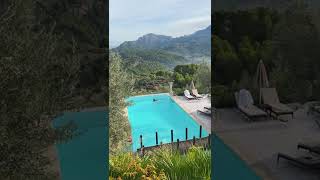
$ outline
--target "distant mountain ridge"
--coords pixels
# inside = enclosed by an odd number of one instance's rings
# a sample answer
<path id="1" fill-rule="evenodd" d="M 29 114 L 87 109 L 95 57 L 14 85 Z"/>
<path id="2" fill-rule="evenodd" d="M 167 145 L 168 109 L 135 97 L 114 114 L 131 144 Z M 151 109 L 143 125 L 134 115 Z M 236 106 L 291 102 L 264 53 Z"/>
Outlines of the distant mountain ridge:
<path id="1" fill-rule="evenodd" d="M 204 48 L 205 51 L 201 50 L 201 55 L 204 54 L 210 56 L 211 42 L 211 25 L 206 28 L 202 30 L 196 31 L 195 33 L 175 38 L 170 37 L 172 36 L 159 35 L 151 33 L 144 35 L 140 37 L 135 41 L 127 41 L 121 44 L 117 49 L 128 48 L 151 49 L 160 49 L 168 51 L 177 54 L 183 55 L 187 53 L 186 51 L 191 51 L 191 54 L 197 53 L 195 49 L 198 48 Z"/>
<path id="2" fill-rule="evenodd" d="M 178 64 L 198 63 L 203 60 L 210 63 L 211 57 L 211 25 L 206 28 L 195 32 L 189 35 L 174 38 L 170 36 L 160 35 L 150 33 L 138 38 L 136 41 L 127 41 L 121 44 L 116 48 L 113 49 L 114 51 L 119 52 L 121 56 L 125 57 L 125 59 L 133 59 L 129 56 L 135 57 L 141 59 L 138 61 L 154 61 L 164 65 L 167 67 L 171 68 Z"/>
<path id="3" fill-rule="evenodd" d="M 206 56 L 210 57 L 211 55 L 211 24 L 210 26 L 202 30 L 197 31 L 193 34 L 180 37 L 174 38 L 164 47 L 161 47 L 165 50 L 183 56 L 188 59 L 190 59 L 198 57 Z"/>
<path id="4" fill-rule="evenodd" d="M 163 35 L 159 35 L 151 33 L 150 33 L 141 37 L 140 36 L 136 42 L 135 40 L 135 45 L 139 46 L 143 48 L 150 49 L 154 48 L 158 48 L 169 42 L 171 39 L 172 41 L 172 37 Z"/>
<path id="5" fill-rule="evenodd" d="M 297 0 L 240 0 L 242 1 L 236 0 L 214 0 L 213 3 L 214 10 L 218 11 L 221 10 L 233 11 L 234 10 L 243 10 L 258 7 L 266 7 L 276 9 L 281 9 L 287 7 L 288 5 Z M 320 1 L 318 0 L 304 0 L 303 2 L 307 4 L 312 8 L 319 8 L 320 6 Z"/>

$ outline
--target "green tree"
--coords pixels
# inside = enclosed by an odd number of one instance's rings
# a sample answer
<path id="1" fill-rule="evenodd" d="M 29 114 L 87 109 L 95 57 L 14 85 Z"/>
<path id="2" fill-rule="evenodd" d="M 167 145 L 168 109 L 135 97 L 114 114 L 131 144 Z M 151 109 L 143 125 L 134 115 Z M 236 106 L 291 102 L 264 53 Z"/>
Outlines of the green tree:
<path id="1" fill-rule="evenodd" d="M 86 0 L 82 1 L 56 0 L 36 0 L 35 7 L 37 16 L 36 17 L 42 26 L 49 28 L 51 24 L 56 24 L 55 33 L 62 32 L 66 44 L 71 45 L 73 40 L 76 41 L 81 64 L 80 79 L 78 90 L 80 90 L 82 96 L 86 97 L 87 101 L 89 101 L 92 95 L 103 93 L 102 89 L 105 85 L 105 79 L 106 75 L 105 68 L 105 60 L 107 57 L 107 44 L 105 8 L 105 4 L 100 0 L 96 0 L 90 1 Z"/>
<path id="2" fill-rule="evenodd" d="M 238 85 L 239 86 L 238 88 L 250 89 L 252 86 L 254 81 L 252 80 L 255 78 L 250 78 L 250 76 L 248 72 L 249 71 L 243 70 L 241 74 L 241 78 Z"/>
<path id="3" fill-rule="evenodd" d="M 217 81 L 217 83 L 225 84 L 229 84 L 234 80 L 238 80 L 240 72 L 241 72 L 242 64 L 237 55 L 234 49 L 229 43 L 228 41 L 224 40 L 223 40 L 217 36 L 213 36 L 212 44 L 213 46 L 214 55 L 214 59 L 213 61 L 215 69 L 214 73 L 215 81 Z"/>
<path id="4" fill-rule="evenodd" d="M 276 83 L 281 86 L 281 88 L 286 90 L 284 94 L 288 94 L 287 97 L 292 100 L 305 100 L 309 95 L 303 92 L 304 90 L 309 88 L 310 84 L 317 78 L 317 73 L 320 69 L 320 64 L 318 59 L 320 55 L 319 51 L 320 45 L 320 40 L 317 28 L 313 23 L 311 14 L 306 5 L 298 1 L 295 3 L 291 4 L 283 14 L 281 19 L 275 28 L 273 38 L 274 50 L 273 63 L 277 65 L 277 69 L 274 71 L 281 72 L 286 72 L 286 77 L 287 83 Z M 278 77 L 273 76 L 277 79 L 283 79 Z"/>
<path id="5" fill-rule="evenodd" d="M 78 83 L 78 79 L 80 64 L 77 52 L 76 44 L 73 39 L 71 46 L 66 46 L 61 34 L 55 34 L 55 26 L 51 25 L 49 29 L 45 29 L 40 27 L 34 15 L 34 1 L 28 0 L 14 0 L 10 2 L 10 8 L 0 18 L 0 88 L 1 110 L 0 117 L 0 147 L 1 151 L 0 160 L 0 179 L 56 179 L 57 174 L 51 171 L 52 165 L 52 157 L 48 157 L 48 149 L 59 141 L 71 138 L 74 134 L 75 126 L 71 124 L 55 129 L 52 126 L 52 120 L 64 110 L 74 107 L 73 101 L 75 87 Z"/>
<path id="6" fill-rule="evenodd" d="M 157 71 L 156 74 L 158 76 L 165 76 L 166 73 L 163 71 Z"/>
<path id="7" fill-rule="evenodd" d="M 211 66 L 204 62 L 200 64 L 198 69 L 195 75 L 194 76 L 195 81 L 195 85 L 199 92 L 204 93 L 211 93 Z"/>
<path id="8" fill-rule="evenodd" d="M 185 82 L 186 84 L 190 84 L 193 79 L 193 77 L 191 75 L 187 74 L 184 76 Z"/>
<path id="9" fill-rule="evenodd" d="M 258 51 L 257 49 L 259 56 L 258 54 L 259 59 L 262 59 L 267 69 L 272 69 L 274 66 L 274 62 L 273 64 L 275 54 L 274 49 L 274 45 L 272 41 L 273 40 L 266 40 L 259 46 Z"/>
<path id="10" fill-rule="evenodd" d="M 188 74 L 192 76 L 193 75 L 195 74 L 198 68 L 198 65 L 196 64 L 188 64 L 186 65 L 178 65 L 174 68 L 174 72 L 176 72 L 184 76 Z"/>
<path id="11" fill-rule="evenodd" d="M 194 76 L 198 70 L 199 69 L 199 65 L 197 64 L 188 64 L 184 65 L 177 65 L 174 69 L 173 79 L 174 81 L 174 87 L 177 88 L 184 88 L 191 83 L 192 80 L 194 80 Z"/>
<path id="12" fill-rule="evenodd" d="M 243 63 L 245 69 L 252 75 L 255 73 L 257 64 L 258 64 L 259 59 L 258 58 L 258 53 L 255 47 L 247 36 L 245 36 L 239 44 L 239 56 L 241 59 Z"/>
<path id="13" fill-rule="evenodd" d="M 174 78 L 174 85 L 175 87 L 179 87 L 181 88 L 185 86 L 186 84 L 186 83 L 185 79 L 183 75 L 177 72 L 175 72 L 173 76 L 174 76 L 173 80 Z"/>
<path id="14" fill-rule="evenodd" d="M 118 54 L 110 53 L 109 58 L 109 94 L 111 95 L 109 98 L 109 150 L 112 155 L 120 150 L 124 150 L 129 146 L 128 142 L 127 142 L 131 134 L 129 123 L 126 113 L 126 108 L 129 104 L 124 99 L 129 96 L 133 91 L 134 81 L 132 78 L 124 69 L 121 58 Z"/>

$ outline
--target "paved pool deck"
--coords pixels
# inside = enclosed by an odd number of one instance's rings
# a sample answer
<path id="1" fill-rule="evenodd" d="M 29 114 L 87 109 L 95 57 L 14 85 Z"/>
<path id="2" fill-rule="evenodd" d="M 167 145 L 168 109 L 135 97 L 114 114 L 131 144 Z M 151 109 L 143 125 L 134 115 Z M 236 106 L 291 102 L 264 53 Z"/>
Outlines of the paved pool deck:
<path id="1" fill-rule="evenodd" d="M 284 122 L 277 120 L 269 119 L 262 119 L 252 122 L 248 122 L 246 118 L 239 112 L 235 109 L 218 109 L 217 117 L 213 122 L 214 132 L 222 140 L 263 179 L 274 180 L 320 180 L 320 172 L 295 166 L 285 160 L 281 159 L 279 164 L 277 165 L 276 161 L 277 153 L 281 152 L 292 156 L 311 155 L 307 151 L 301 150 L 297 150 L 297 143 L 320 143 L 320 127 L 316 124 L 315 119 L 320 117 L 320 116 L 315 114 L 311 115 L 307 115 L 307 111 L 308 103 L 307 103 L 303 105 L 296 104 L 294 105 L 288 105 L 297 110 L 294 112 L 294 119 L 291 119 L 290 115 L 279 117 L 288 120 L 288 122 Z"/>
<path id="2" fill-rule="evenodd" d="M 211 133 L 211 117 L 204 115 L 196 111 L 199 110 L 204 110 L 204 107 L 211 107 L 211 102 L 210 97 L 203 98 L 198 100 L 188 100 L 183 96 L 172 96 L 172 99 L 183 109 L 200 125 L 209 133 Z"/>

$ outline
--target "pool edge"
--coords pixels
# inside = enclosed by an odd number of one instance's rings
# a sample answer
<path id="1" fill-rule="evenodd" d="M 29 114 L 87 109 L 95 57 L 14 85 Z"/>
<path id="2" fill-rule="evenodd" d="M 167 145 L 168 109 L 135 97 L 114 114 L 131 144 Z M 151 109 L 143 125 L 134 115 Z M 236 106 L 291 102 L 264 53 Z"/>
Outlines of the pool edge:
<path id="1" fill-rule="evenodd" d="M 198 118 L 186 111 L 176 100 L 176 99 L 173 98 L 173 96 L 170 96 L 170 97 L 183 111 L 190 116 L 193 120 L 194 121 L 200 126 L 200 124 L 207 132 L 208 134 L 212 134 L 212 130 L 210 131 L 207 129 L 205 128 L 207 127 L 203 126 L 197 121 L 201 121 L 199 120 L 198 119 Z M 212 116 L 211 118 L 211 124 L 212 122 Z"/>

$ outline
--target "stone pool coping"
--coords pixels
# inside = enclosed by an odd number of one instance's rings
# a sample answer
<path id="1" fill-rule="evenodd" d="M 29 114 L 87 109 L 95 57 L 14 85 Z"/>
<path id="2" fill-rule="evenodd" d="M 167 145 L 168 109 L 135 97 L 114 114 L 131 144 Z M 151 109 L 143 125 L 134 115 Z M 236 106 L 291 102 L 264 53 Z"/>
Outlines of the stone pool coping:
<path id="1" fill-rule="evenodd" d="M 189 115 L 193 118 L 192 119 L 196 121 L 198 123 L 196 124 L 202 125 L 202 126 L 207 132 L 211 134 L 211 122 L 209 123 L 203 123 L 206 121 L 212 121 L 212 119 L 205 117 L 201 118 L 199 114 L 195 112 L 197 111 L 195 110 L 200 110 L 204 108 L 202 105 L 196 109 L 192 109 L 188 108 L 188 103 L 196 104 L 197 102 L 197 100 L 184 100 L 186 101 L 181 100 L 185 97 L 182 96 L 171 96 L 171 97 L 175 102 L 178 105 Z"/>

